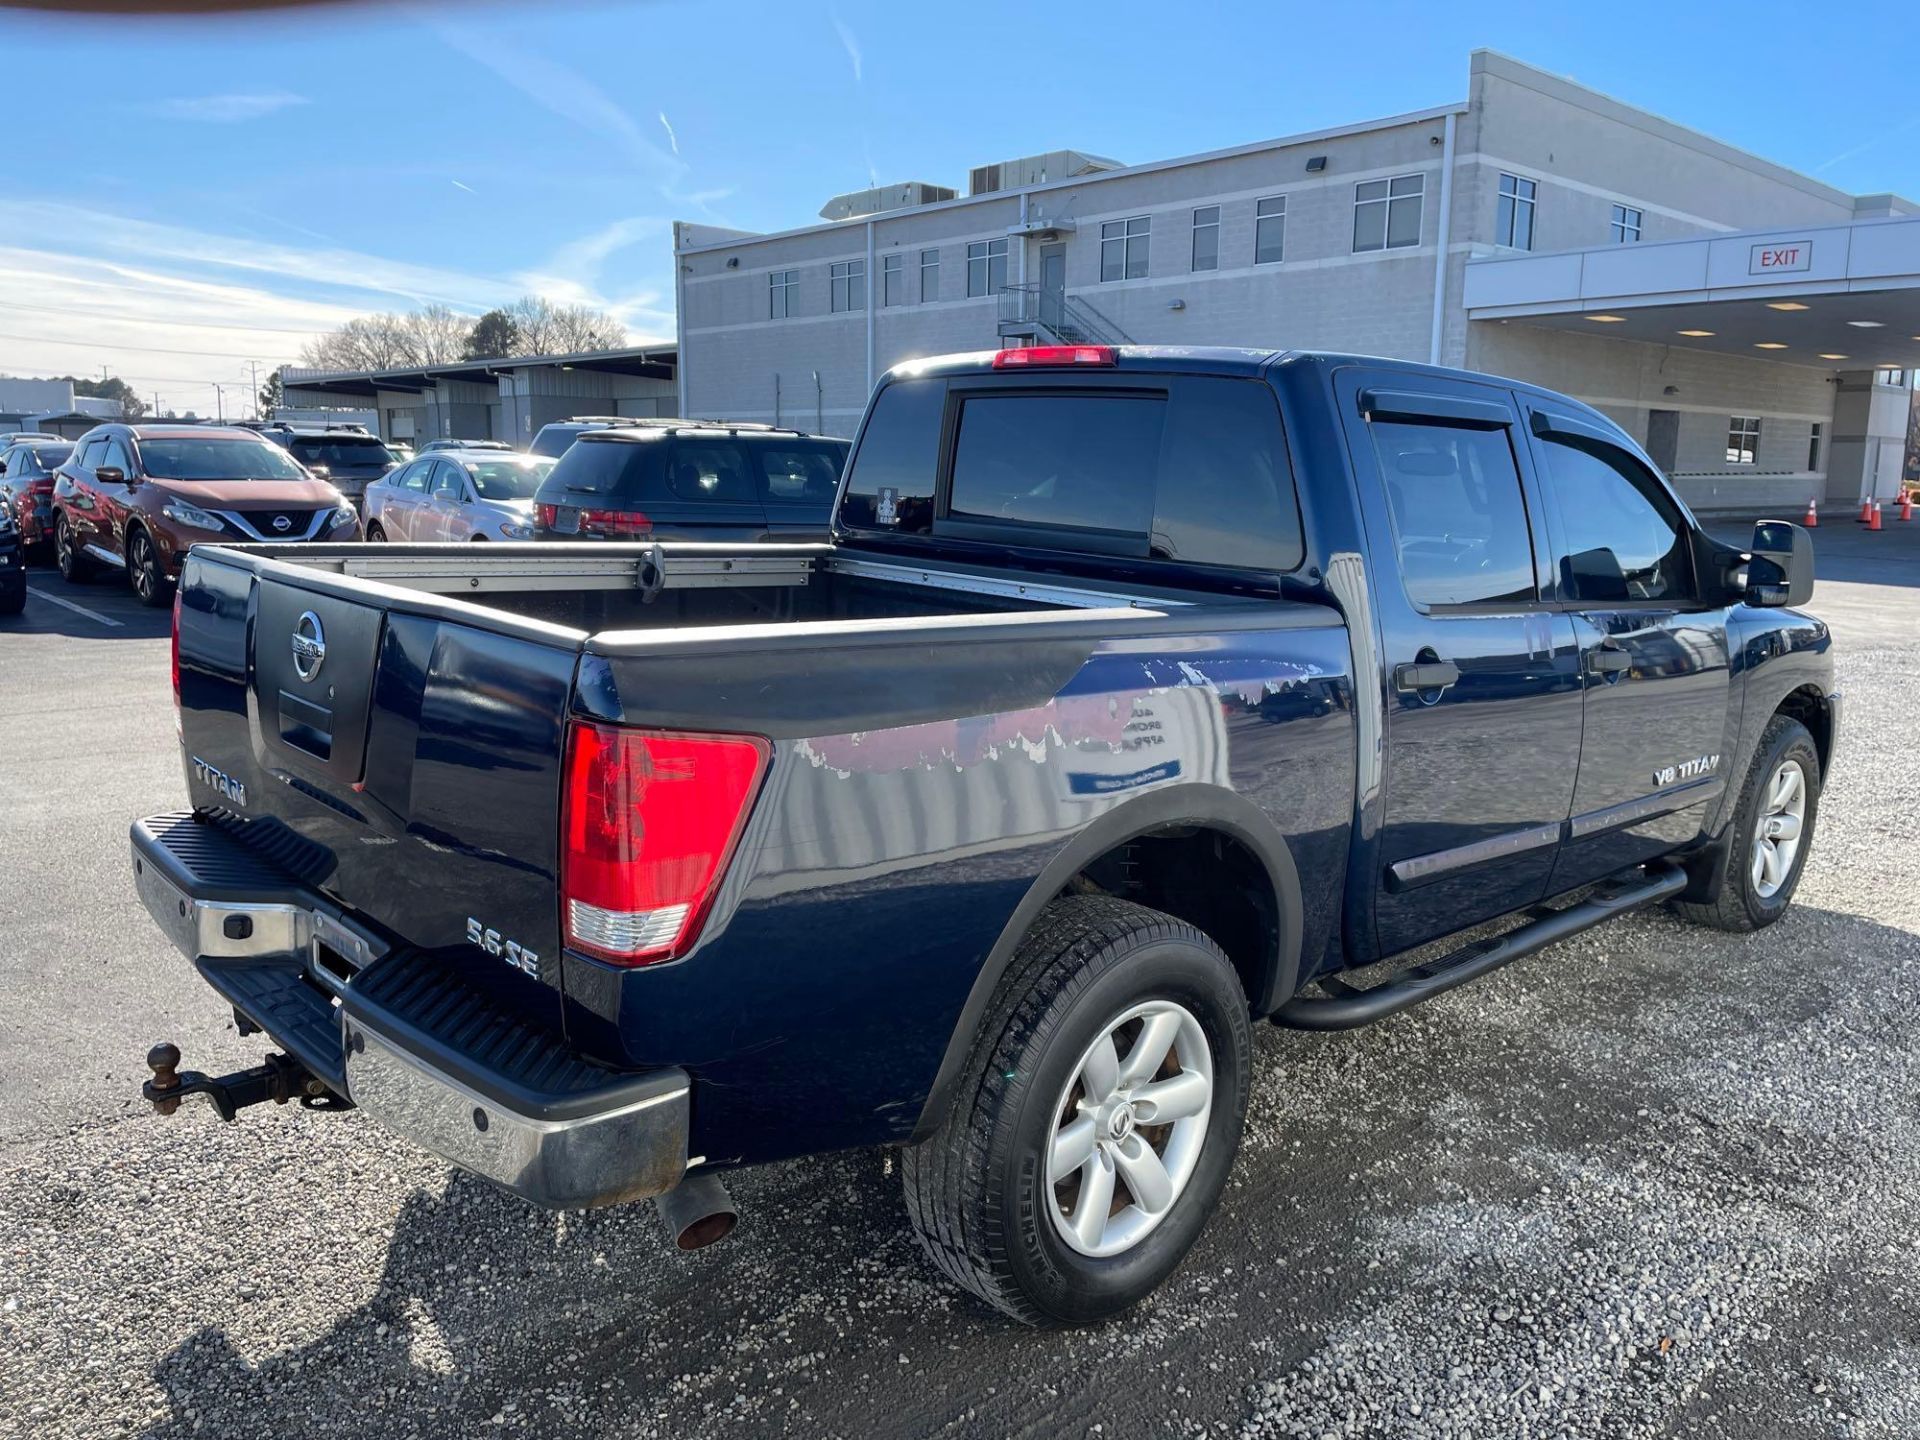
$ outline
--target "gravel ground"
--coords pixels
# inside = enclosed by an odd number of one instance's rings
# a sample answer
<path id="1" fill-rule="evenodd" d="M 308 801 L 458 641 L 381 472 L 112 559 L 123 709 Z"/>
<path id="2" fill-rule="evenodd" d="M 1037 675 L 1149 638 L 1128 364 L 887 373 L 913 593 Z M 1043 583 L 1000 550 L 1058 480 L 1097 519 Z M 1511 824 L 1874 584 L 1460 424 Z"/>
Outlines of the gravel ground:
<path id="1" fill-rule="evenodd" d="M 1762 937 L 1731 938 L 1647 914 L 1588 934 L 1395 1021 L 1344 1037 L 1261 1030 L 1247 1147 L 1220 1211 L 1183 1271 L 1132 1318 L 1082 1333 L 1015 1330 L 935 1277 L 906 1232 L 890 1156 L 857 1152 L 748 1173 L 733 1186 L 744 1220 L 732 1241 L 689 1258 L 672 1253 L 648 1208 L 551 1217 L 455 1174 L 364 1120 L 257 1109 L 224 1127 L 200 1104 L 163 1123 L 131 1097 L 139 1058 L 157 1023 L 180 1017 L 207 1067 L 257 1059 L 258 1043 L 221 1035 L 192 978 L 121 897 L 125 819 L 177 802 L 168 765 L 141 760 L 125 785 L 47 768 L 49 835 L 0 837 L 0 872 L 30 881 L 47 905 L 0 898 L 0 934 L 26 947 L 30 982 L 0 978 L 0 1086 L 15 1103 L 0 1142 L 0 1436 L 704 1435 L 1920 1437 L 1920 1072 L 1920 762 L 1903 738 L 1920 705 L 1920 589 L 1880 582 L 1822 588 L 1842 626 L 1848 728 L 1798 906 Z M 148 668 L 152 638 L 97 639 L 67 619 L 34 634 L 0 636 L 0 728 Z M 53 958 L 47 906 L 98 893 L 97 916 Z M 126 720 L 163 749 L 171 721 L 162 697 Z"/>

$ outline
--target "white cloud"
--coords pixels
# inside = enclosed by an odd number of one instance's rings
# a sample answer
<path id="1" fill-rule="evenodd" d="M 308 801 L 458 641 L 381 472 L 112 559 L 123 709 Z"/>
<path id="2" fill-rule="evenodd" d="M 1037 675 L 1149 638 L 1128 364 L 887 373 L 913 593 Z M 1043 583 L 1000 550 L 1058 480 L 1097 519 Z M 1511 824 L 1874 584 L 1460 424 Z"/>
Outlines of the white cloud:
<path id="1" fill-rule="evenodd" d="M 664 186 L 679 177 L 686 169 L 676 155 L 661 150 L 646 135 L 634 118 L 583 74 L 551 59 L 507 48 L 480 32 L 434 20 L 431 27 L 447 44 L 488 69 L 543 108 L 598 135 L 618 148 L 639 169 L 657 175 Z"/>
<path id="2" fill-rule="evenodd" d="M 472 187 L 457 179 L 451 179 L 450 182 L 454 187 L 470 194 L 477 194 L 478 192 Z"/>
<path id="3" fill-rule="evenodd" d="M 856 84 L 863 83 L 863 56 L 856 37 L 848 26 L 835 13 L 831 18 L 833 26 L 845 52 L 850 60 Z"/>
<path id="4" fill-rule="evenodd" d="M 164 118 L 196 122 L 228 124 L 259 119 L 286 109 L 311 103 L 308 97 L 284 91 L 234 93 L 195 97 L 174 97 L 154 102 L 150 109 Z"/>
<path id="5" fill-rule="evenodd" d="M 667 134 L 672 152 L 677 157 L 680 152 L 675 131 L 663 110 L 658 116 L 659 121 Z"/>

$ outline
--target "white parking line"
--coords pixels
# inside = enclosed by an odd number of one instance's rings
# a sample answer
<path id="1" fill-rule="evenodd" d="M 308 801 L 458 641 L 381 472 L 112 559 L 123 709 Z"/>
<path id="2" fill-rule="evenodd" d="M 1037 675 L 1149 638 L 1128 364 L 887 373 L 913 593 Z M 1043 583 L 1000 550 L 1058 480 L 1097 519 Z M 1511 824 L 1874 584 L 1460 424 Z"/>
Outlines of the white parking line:
<path id="1" fill-rule="evenodd" d="M 39 599 L 44 600 L 112 628 L 122 628 L 122 622 L 83 606 L 39 590 L 29 586 L 29 593 Z"/>

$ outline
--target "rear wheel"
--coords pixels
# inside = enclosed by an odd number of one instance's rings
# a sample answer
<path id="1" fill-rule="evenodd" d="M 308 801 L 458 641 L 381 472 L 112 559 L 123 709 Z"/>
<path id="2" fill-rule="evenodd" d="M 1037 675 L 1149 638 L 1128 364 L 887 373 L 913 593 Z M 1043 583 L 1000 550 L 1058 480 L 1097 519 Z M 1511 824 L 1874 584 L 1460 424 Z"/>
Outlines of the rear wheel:
<path id="1" fill-rule="evenodd" d="M 1231 963 L 1203 932 L 1166 914 L 1109 897 L 1073 896 L 1049 905 L 1029 933 L 1000 985 L 942 1128 L 902 1158 L 906 1197 L 913 1225 L 933 1261 L 950 1278 L 1011 1316 L 1029 1324 L 1083 1324 L 1118 1314 L 1151 1293 L 1179 1265 L 1215 1206 L 1237 1150 L 1245 1111 L 1250 1041 L 1246 1003 Z"/>
<path id="2" fill-rule="evenodd" d="M 127 566 L 130 585 L 143 605 L 155 608 L 170 604 L 173 587 L 166 575 L 156 547 L 145 529 L 135 528 L 130 532 L 127 544 Z"/>
<path id="3" fill-rule="evenodd" d="M 1728 931 L 1747 932 L 1775 923 L 1790 905 L 1811 847 L 1819 807 L 1821 768 L 1817 747 L 1804 725 L 1788 716 L 1777 714 L 1769 721 L 1745 780 L 1728 841 L 1730 849 L 1717 889 L 1703 902 L 1676 901 L 1673 909 L 1686 919 Z"/>
<path id="4" fill-rule="evenodd" d="M 55 520 L 55 560 L 62 578 L 72 584 L 84 584 L 92 574 L 93 564 L 79 548 L 66 517 L 62 513 Z"/>

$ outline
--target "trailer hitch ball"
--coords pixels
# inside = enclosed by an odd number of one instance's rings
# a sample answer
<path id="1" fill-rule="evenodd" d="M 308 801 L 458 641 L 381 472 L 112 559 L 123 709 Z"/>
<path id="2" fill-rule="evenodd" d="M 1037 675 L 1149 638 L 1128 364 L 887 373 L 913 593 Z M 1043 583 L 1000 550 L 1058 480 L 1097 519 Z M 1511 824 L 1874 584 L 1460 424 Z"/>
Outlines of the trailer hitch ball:
<path id="1" fill-rule="evenodd" d="M 153 1073 L 151 1088 L 156 1091 L 170 1091 L 180 1089 L 178 1067 L 182 1056 L 177 1046 L 169 1042 L 163 1042 L 151 1048 L 147 1056 L 147 1062 Z M 153 1100 L 157 1114 L 170 1116 L 179 1108 L 180 1098 Z"/>

